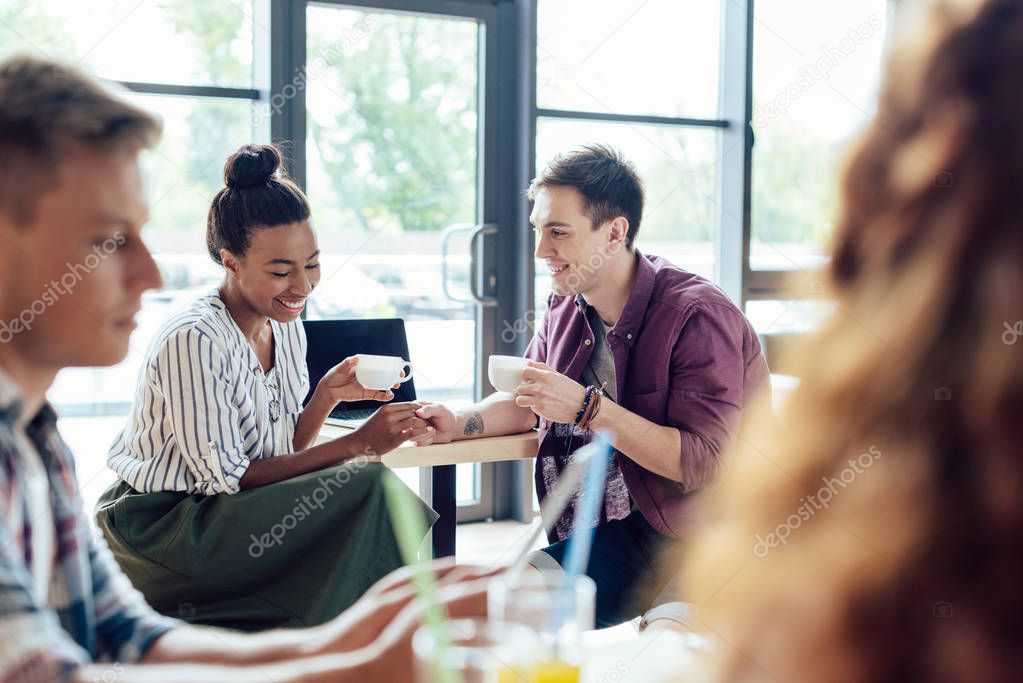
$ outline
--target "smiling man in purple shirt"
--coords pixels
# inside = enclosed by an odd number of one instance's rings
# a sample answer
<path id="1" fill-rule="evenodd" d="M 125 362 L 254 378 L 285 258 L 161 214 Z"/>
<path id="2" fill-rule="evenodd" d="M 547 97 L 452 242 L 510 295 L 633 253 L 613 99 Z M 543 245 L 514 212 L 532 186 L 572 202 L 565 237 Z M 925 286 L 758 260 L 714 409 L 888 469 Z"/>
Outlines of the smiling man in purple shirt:
<path id="1" fill-rule="evenodd" d="M 601 146 L 588 146 L 557 158 L 531 185 L 528 196 L 534 203 L 531 221 L 537 233 L 536 257 L 547 262 L 553 278 L 548 310 L 525 354 L 531 361 L 515 394 L 496 393 L 481 403 L 456 412 L 438 404 L 429 404 L 418 412 L 436 428 L 420 444 L 520 432 L 540 424 L 535 479 L 541 501 L 553 487 L 575 449 L 587 442 L 595 430 L 611 431 L 615 450 L 587 573 L 597 583 L 597 621 L 600 627 L 628 620 L 661 603 L 677 602 L 668 571 L 661 571 L 659 558 L 669 552 L 694 518 L 692 495 L 712 482 L 738 426 L 743 409 L 756 392 L 769 391 L 768 370 L 756 333 L 741 312 L 717 286 L 658 257 L 642 254 L 634 246 L 642 214 L 644 190 L 633 166 L 614 150 Z M 542 572 L 559 572 L 574 511 L 571 505 L 553 527 L 550 546 L 532 556 L 529 562 Z M 583 410 L 599 387 L 605 388 L 595 412 Z"/>

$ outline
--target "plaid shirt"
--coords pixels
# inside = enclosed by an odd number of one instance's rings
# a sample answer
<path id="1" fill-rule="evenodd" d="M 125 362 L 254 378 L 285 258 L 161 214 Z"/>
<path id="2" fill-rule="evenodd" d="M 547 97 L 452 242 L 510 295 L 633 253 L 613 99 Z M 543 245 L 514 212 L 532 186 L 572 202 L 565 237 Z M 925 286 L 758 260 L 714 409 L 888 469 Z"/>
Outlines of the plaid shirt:
<path id="1" fill-rule="evenodd" d="M 24 496 L 25 485 L 18 448 L 21 405 L 12 381 L 0 370 L 0 514 L 4 515 L 0 525 L 0 683 L 66 681 L 78 665 L 94 661 L 137 662 L 156 638 L 178 623 L 154 613 L 120 570 L 102 539 L 90 529 L 76 483 L 72 455 L 56 430 L 56 413 L 46 404 L 24 427 L 24 434 L 37 451 L 46 470 L 55 532 L 55 553 L 46 604 L 41 604 L 35 595 L 30 569 L 33 525 Z M 20 538 L 13 534 L 9 524 L 11 519 L 22 519 Z M 20 505 L 20 514 L 14 515 L 14 505 Z"/>

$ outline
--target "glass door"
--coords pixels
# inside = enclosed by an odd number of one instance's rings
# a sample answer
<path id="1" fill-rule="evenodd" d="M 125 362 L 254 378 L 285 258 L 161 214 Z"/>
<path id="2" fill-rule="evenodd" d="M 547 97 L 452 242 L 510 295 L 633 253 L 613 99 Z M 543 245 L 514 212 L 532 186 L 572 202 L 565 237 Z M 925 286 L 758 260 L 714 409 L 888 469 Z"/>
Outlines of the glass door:
<path id="1" fill-rule="evenodd" d="M 489 309 L 495 304 L 496 272 L 489 258 L 497 228 L 485 198 L 495 182 L 489 137 L 495 133 L 485 120 L 488 74 L 492 73 L 495 8 L 483 3 L 433 2 L 389 2 L 386 8 L 359 1 L 306 4 L 305 109 L 305 179 L 322 252 L 322 279 L 308 307 L 309 318 L 400 317 L 405 321 L 418 398 L 464 404 L 481 397 L 481 360 L 491 353 L 484 330 Z M 493 468 L 471 464 L 458 466 L 454 484 L 460 521 L 493 517 Z M 414 469 L 398 473 L 425 496 L 432 481 Z"/>

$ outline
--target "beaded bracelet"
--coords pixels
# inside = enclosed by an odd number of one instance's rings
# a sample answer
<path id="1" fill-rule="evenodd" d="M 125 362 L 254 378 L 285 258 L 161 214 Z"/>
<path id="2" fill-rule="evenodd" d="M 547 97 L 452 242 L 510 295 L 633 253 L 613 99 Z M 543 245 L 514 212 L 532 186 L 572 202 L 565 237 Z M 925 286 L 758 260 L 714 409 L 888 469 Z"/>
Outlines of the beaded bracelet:
<path id="1" fill-rule="evenodd" d="M 584 413 L 577 426 L 580 430 L 585 432 L 588 424 L 590 420 L 590 416 L 597 403 L 599 400 L 599 392 L 595 392 L 593 397 L 587 409 Z"/>
<path id="2" fill-rule="evenodd" d="M 606 385 L 606 380 L 599 388 L 595 388 L 595 392 L 589 405 L 578 425 L 582 431 L 588 430 L 590 425 L 597 415 L 602 404 L 602 399 L 604 395 L 604 389 Z"/>
<path id="3" fill-rule="evenodd" d="M 592 384 L 586 388 L 586 391 L 582 405 L 575 418 L 574 424 L 578 425 L 591 401 L 591 400 L 596 389 Z"/>
<path id="4" fill-rule="evenodd" d="M 602 395 L 599 391 L 595 393 L 594 398 L 591 402 L 589 409 L 580 422 L 579 427 L 584 432 L 588 430 L 600 407 Z"/>

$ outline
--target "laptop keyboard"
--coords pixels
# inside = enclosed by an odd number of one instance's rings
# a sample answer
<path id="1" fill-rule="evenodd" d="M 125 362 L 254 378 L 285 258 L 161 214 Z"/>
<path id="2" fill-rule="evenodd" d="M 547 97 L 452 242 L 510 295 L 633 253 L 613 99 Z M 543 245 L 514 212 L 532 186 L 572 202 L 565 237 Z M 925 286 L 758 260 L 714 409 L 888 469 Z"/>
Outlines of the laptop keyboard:
<path id="1" fill-rule="evenodd" d="M 342 409 L 336 410 L 331 413 L 330 417 L 337 419 L 348 420 L 364 420 L 369 418 L 376 412 L 377 408 L 362 408 L 360 409 Z"/>

